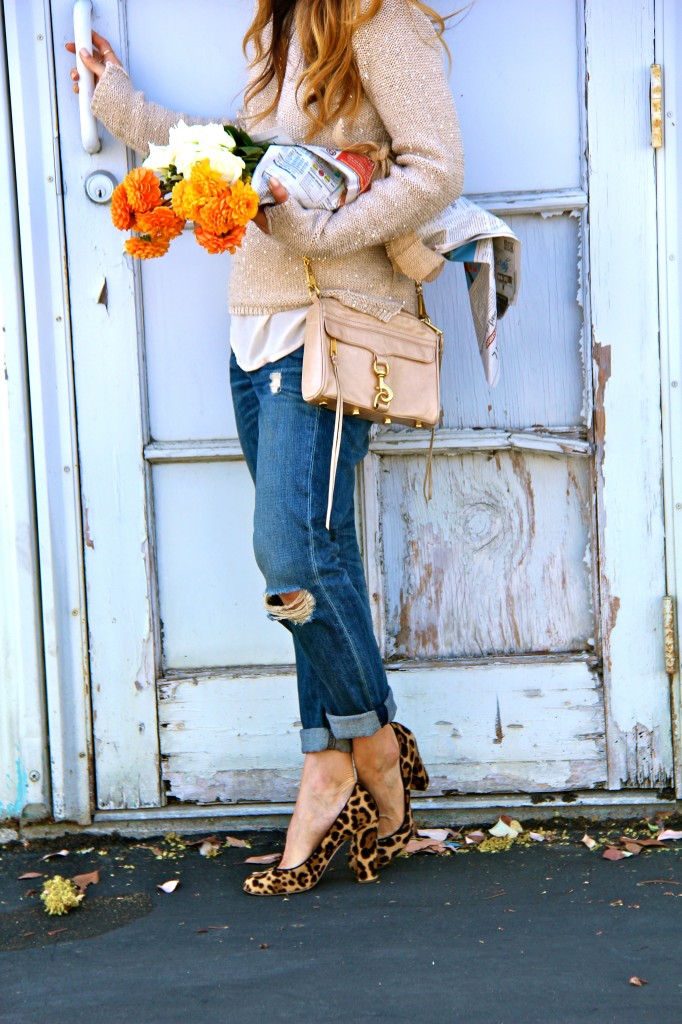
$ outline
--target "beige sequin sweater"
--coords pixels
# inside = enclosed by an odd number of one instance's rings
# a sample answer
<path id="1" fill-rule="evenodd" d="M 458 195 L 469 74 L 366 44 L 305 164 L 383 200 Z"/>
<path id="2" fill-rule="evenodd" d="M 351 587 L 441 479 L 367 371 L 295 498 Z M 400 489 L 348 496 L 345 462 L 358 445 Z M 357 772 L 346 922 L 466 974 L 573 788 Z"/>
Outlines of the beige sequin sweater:
<path id="1" fill-rule="evenodd" d="M 232 314 L 267 314 L 308 304 L 302 255 L 310 255 L 321 290 L 358 309 L 387 320 L 403 307 L 415 311 L 414 283 L 395 268 L 386 250 L 395 244 L 404 252 L 412 232 L 460 196 L 463 186 L 463 154 L 456 110 L 445 72 L 443 49 L 428 18 L 407 0 L 385 0 L 377 14 L 353 33 L 353 47 L 365 90 L 365 98 L 356 120 L 342 124 L 346 137 L 355 142 L 390 143 L 395 159 L 388 177 L 375 181 L 370 190 L 336 212 L 303 209 L 293 198 L 267 212 L 271 235 L 250 224 L 241 248 L 233 258 L 228 303 Z M 164 108 L 135 91 L 125 70 L 109 63 L 95 90 L 91 110 L 113 135 L 144 156 L 150 143 L 167 144 L 169 129 L 182 117 L 187 123 L 230 122 L 226 117 L 202 118 Z M 296 83 L 304 64 L 299 40 L 292 38 L 284 85 L 276 110 L 255 126 L 251 119 L 273 97 L 273 82 L 256 98 L 238 123 L 249 131 L 278 126 L 296 140 L 304 140 L 310 122 L 296 103 Z M 313 137 L 314 145 L 333 146 L 333 124 Z"/>

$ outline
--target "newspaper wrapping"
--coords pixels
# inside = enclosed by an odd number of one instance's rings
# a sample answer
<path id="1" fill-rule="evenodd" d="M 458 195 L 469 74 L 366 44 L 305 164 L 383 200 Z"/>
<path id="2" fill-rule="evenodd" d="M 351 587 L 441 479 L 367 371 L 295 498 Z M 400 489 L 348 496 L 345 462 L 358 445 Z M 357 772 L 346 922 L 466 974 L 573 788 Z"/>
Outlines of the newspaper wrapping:
<path id="1" fill-rule="evenodd" d="M 419 229 L 417 233 L 427 247 L 444 255 L 446 259 L 463 263 L 467 282 L 471 312 L 480 354 L 487 383 L 494 388 L 499 380 L 500 364 L 497 340 L 497 322 L 518 299 L 521 278 L 521 242 L 504 221 L 470 200 L 460 197 L 437 216 Z"/>

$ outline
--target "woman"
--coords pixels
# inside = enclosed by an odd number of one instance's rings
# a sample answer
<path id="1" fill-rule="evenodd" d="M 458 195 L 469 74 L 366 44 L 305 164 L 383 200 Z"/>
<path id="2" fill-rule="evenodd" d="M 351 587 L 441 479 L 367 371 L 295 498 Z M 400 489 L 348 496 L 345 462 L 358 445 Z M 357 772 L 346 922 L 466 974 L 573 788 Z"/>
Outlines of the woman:
<path id="1" fill-rule="evenodd" d="M 280 864 L 246 879 L 244 890 L 259 896 L 303 891 L 316 883 L 334 851 L 350 838 L 350 862 L 359 880 L 369 880 L 405 846 L 413 830 L 409 791 L 429 784 L 411 732 L 393 721 L 396 708 L 375 638 L 354 520 L 354 470 L 368 450 L 369 421 L 345 417 L 330 529 L 325 524 L 334 413 L 305 403 L 301 396 L 303 325 L 309 300 L 302 256 L 310 256 L 321 292 L 387 321 L 402 308 L 417 309 L 413 281 L 393 269 L 385 244 L 410 233 L 453 201 L 463 189 L 463 159 L 455 106 L 445 75 L 440 37 L 444 21 L 417 0 L 258 0 L 254 20 L 243 43 L 254 50 L 240 125 L 249 131 L 277 126 L 297 141 L 332 147 L 335 128 L 352 141 L 391 145 L 392 172 L 352 203 L 334 212 L 302 209 L 274 178 L 270 182 L 276 205 L 261 209 L 234 259 L 230 287 L 231 337 L 231 385 L 239 438 L 256 488 L 254 543 L 257 562 L 266 580 L 266 612 L 291 632 L 295 648 L 304 764 L 300 788 Z M 169 128 L 182 117 L 190 124 L 208 120 L 161 108 L 136 92 L 107 40 L 93 32 L 94 52 L 80 51 L 83 62 L 98 80 L 91 108 L 111 133 L 145 156 L 150 143 L 167 144 Z"/>

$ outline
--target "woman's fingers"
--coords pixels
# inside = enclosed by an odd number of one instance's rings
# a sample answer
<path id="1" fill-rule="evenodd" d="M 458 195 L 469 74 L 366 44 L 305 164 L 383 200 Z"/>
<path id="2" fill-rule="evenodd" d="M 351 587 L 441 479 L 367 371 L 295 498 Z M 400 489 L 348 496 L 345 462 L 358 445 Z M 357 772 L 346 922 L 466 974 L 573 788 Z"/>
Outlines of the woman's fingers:
<path id="1" fill-rule="evenodd" d="M 92 35 L 93 44 L 91 53 L 85 48 L 81 49 L 79 55 L 85 67 L 93 73 L 98 80 L 104 73 L 107 63 L 113 63 L 118 66 L 122 66 L 108 40 L 93 30 Z M 78 92 L 78 83 L 79 75 L 77 69 L 73 68 L 69 74 L 75 83 L 73 87 L 74 92 Z M 67 42 L 64 47 L 71 53 L 76 53 L 74 42 Z"/>
<path id="2" fill-rule="evenodd" d="M 278 179 L 274 177 L 270 177 L 268 183 L 270 191 L 278 205 L 287 201 L 289 197 L 286 188 L 280 183 Z"/>
<path id="3" fill-rule="evenodd" d="M 268 181 L 269 190 L 277 205 L 284 203 L 288 200 L 289 196 L 285 187 L 275 177 L 270 177 Z M 253 222 L 266 234 L 270 234 L 270 230 L 265 211 L 265 207 L 261 206 Z"/>

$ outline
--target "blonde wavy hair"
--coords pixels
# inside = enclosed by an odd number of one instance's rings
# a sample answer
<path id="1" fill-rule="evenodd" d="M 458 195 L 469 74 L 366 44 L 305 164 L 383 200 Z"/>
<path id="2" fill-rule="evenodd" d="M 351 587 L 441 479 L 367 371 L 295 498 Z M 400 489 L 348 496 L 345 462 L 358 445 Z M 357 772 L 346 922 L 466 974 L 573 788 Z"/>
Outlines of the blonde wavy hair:
<path id="1" fill-rule="evenodd" d="M 297 81 L 297 93 L 301 94 L 301 106 L 311 121 L 308 139 L 320 129 L 341 117 L 352 121 L 363 103 L 364 91 L 351 43 L 352 32 L 377 14 L 384 0 L 259 0 L 255 17 L 243 40 L 245 56 L 251 43 L 254 51 L 249 67 L 253 68 L 263 62 L 263 69 L 245 93 L 245 106 L 274 80 L 277 86 L 275 96 L 267 108 L 258 114 L 257 120 L 261 120 L 276 108 L 281 94 L 286 68 L 289 44 L 293 31 L 297 30 L 302 47 L 306 68 Z M 430 18 L 446 50 L 447 46 L 442 38 L 446 19 L 420 0 L 408 0 Z"/>

